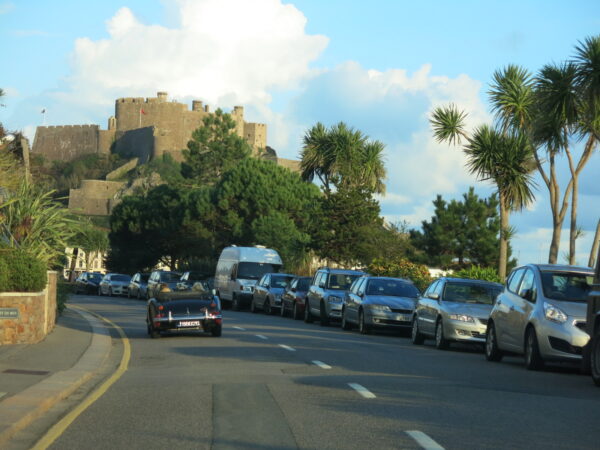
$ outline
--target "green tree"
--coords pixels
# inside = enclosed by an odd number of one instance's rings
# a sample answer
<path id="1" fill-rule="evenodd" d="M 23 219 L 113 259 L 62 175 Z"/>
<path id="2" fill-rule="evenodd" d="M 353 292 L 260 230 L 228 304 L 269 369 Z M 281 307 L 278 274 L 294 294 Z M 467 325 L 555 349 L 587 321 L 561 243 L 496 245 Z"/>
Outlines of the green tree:
<path id="1" fill-rule="evenodd" d="M 495 194 L 486 199 L 479 198 L 472 187 L 463 196 L 462 201 L 453 200 L 446 202 L 439 194 L 433 202 L 435 209 L 435 214 L 430 221 L 422 221 L 422 231 L 412 230 L 411 238 L 415 246 L 423 252 L 422 262 L 444 268 L 463 268 L 473 264 L 484 266 L 497 266 L 500 222 L 498 215 L 498 201 Z"/>
<path id="2" fill-rule="evenodd" d="M 86 267 L 90 272 L 92 269 L 92 262 L 95 256 L 100 255 L 108 250 L 109 245 L 108 234 L 108 230 L 103 230 L 93 225 L 90 221 L 82 223 L 78 231 L 70 240 L 70 246 L 74 248 L 74 252 L 80 249 L 85 252 L 86 260 Z M 73 258 L 72 264 L 76 263 L 76 253 Z M 74 266 L 70 269 L 74 270 Z"/>
<path id="3" fill-rule="evenodd" d="M 467 166 L 470 172 L 476 175 L 480 180 L 493 182 L 497 189 L 500 213 L 500 233 L 498 271 L 500 278 L 505 279 L 508 257 L 508 244 L 510 232 L 509 215 L 511 210 L 520 210 L 534 199 L 532 189 L 533 183 L 531 172 L 534 166 L 531 146 L 527 138 L 523 134 L 515 133 L 507 133 L 485 125 L 480 126 L 470 135 L 466 134 L 465 127 L 466 113 L 460 111 L 453 105 L 446 107 L 440 107 L 435 109 L 430 120 L 433 127 L 435 139 L 439 142 L 446 141 L 452 144 L 461 144 L 462 139 L 466 140 L 463 150 L 468 157 Z"/>
<path id="4" fill-rule="evenodd" d="M 193 180 L 196 184 L 214 184 L 221 178 L 224 173 L 233 168 L 251 154 L 251 148 L 245 140 L 234 132 L 236 125 L 231 116 L 218 109 L 214 114 L 206 116 L 203 120 L 203 126 L 195 130 L 192 134 L 192 139 L 188 142 L 187 149 L 183 149 L 184 161 L 182 168 L 183 177 Z"/>
<path id="5" fill-rule="evenodd" d="M 217 238 L 222 246 L 234 244 L 239 245 L 268 245 L 278 250 L 281 254 L 285 264 L 298 261 L 305 253 L 310 237 L 311 222 L 318 217 L 318 207 L 320 195 L 318 188 L 312 184 L 304 182 L 298 175 L 269 161 L 252 158 L 248 158 L 243 160 L 235 167 L 224 174 L 221 180 L 215 187 L 213 199 L 218 219 Z"/>

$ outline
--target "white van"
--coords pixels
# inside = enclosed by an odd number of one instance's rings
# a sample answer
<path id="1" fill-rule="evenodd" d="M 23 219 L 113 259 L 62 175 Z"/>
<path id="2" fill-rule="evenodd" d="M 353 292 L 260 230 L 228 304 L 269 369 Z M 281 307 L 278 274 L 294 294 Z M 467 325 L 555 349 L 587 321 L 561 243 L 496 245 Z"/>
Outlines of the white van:
<path id="1" fill-rule="evenodd" d="M 266 273 L 278 272 L 282 265 L 282 261 L 277 251 L 260 246 L 250 247 L 243 247 L 231 246 L 223 249 L 218 261 L 215 276 L 214 287 L 224 307 L 231 306 L 234 310 L 238 310 L 243 306 L 249 305 L 252 300 L 254 286 L 261 277 Z"/>

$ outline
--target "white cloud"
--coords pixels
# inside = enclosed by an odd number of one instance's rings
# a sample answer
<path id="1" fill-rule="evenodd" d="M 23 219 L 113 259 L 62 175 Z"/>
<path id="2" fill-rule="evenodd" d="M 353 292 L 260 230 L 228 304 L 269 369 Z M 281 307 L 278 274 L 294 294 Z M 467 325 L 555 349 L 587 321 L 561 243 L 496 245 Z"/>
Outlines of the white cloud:
<path id="1" fill-rule="evenodd" d="M 14 3 L 10 2 L 2 2 L 4 3 L 0 3 L 0 15 L 5 14 L 6 14 L 12 11 L 15 7 Z"/>

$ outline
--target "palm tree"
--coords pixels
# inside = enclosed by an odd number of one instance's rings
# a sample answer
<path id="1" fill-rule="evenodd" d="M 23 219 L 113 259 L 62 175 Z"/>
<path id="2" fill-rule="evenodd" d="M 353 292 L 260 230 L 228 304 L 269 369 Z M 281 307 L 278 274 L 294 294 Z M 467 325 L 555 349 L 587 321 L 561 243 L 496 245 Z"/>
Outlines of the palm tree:
<path id="1" fill-rule="evenodd" d="M 358 187 L 365 188 L 374 193 L 385 193 L 385 186 L 383 182 L 387 173 L 383 161 L 384 145 L 379 141 L 369 141 L 368 137 L 361 132 L 348 126 L 341 122 L 327 129 L 322 123 L 318 123 L 306 132 L 304 139 L 304 144 L 301 153 L 301 169 L 303 179 L 310 181 L 317 177 L 322 184 L 324 192 L 328 195 L 334 187 L 354 188 Z"/>
<path id="2" fill-rule="evenodd" d="M 449 106 L 437 108 L 433 112 L 431 120 L 435 137 L 438 142 L 446 141 L 452 144 L 461 144 L 462 140 L 467 140 L 462 149 L 468 157 L 467 166 L 470 172 L 482 180 L 492 181 L 496 186 L 499 198 L 500 218 L 501 222 L 498 267 L 498 272 L 501 279 L 505 280 L 508 255 L 508 240 L 510 232 L 509 215 L 511 210 L 520 210 L 533 199 L 531 171 L 533 166 L 531 148 L 525 136 L 519 134 L 503 133 L 487 125 L 479 126 L 470 137 L 466 132 L 465 127 L 465 119 L 467 114 L 458 110 L 453 104 Z"/>

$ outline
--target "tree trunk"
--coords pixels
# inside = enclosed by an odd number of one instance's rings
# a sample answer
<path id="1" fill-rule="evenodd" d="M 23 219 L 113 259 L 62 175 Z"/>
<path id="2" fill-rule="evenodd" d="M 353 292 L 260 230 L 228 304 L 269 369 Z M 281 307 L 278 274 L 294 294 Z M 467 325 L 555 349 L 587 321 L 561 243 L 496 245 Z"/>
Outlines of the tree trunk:
<path id="1" fill-rule="evenodd" d="M 572 176 L 573 184 L 572 196 L 571 211 L 570 225 L 569 246 L 569 265 L 576 265 L 576 241 L 578 232 L 577 227 L 577 220 L 578 186 L 578 178 L 575 174 Z"/>
<path id="2" fill-rule="evenodd" d="M 507 261 L 508 253 L 508 248 L 507 233 L 509 226 L 509 209 L 506 204 L 506 200 L 503 193 L 499 191 L 500 219 L 500 239 L 499 260 L 498 273 L 501 281 L 504 282 L 506 278 Z"/>
<path id="3" fill-rule="evenodd" d="M 562 220 L 557 217 L 553 217 L 553 229 L 551 245 L 550 246 L 548 264 L 557 264 L 561 233 L 562 225 Z"/>
<path id="4" fill-rule="evenodd" d="M 594 268 L 595 264 L 597 261 L 595 260 L 597 253 L 598 255 L 598 250 L 600 246 L 600 219 L 599 219 L 596 230 L 589 258 L 588 265 L 590 267 Z"/>

